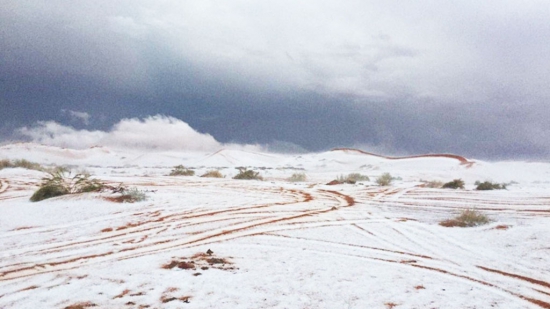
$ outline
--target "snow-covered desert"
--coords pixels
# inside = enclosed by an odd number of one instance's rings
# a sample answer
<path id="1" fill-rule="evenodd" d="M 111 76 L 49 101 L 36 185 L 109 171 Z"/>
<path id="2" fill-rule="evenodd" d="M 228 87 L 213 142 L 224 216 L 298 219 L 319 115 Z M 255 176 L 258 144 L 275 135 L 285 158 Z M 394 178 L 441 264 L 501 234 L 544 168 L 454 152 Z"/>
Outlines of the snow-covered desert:
<path id="1" fill-rule="evenodd" d="M 216 152 L 134 151 L 99 147 L 77 150 L 27 143 L 0 146 L 0 160 L 28 160 L 46 167 L 65 166 L 75 171 L 84 170 L 111 188 L 126 186 L 145 194 L 146 200 L 132 203 L 118 203 L 116 190 L 62 195 L 37 202 L 29 201 L 47 173 L 18 167 L 0 169 L 0 308 L 282 308 L 438 308 L 550 308 L 550 162 L 491 162 L 448 155 L 389 158 L 350 149 L 340 149 L 319 153 L 292 155 L 225 149 Z M 489 217 L 490 223 L 472 227 L 446 227 L 438 224 L 470 208 Z M 264 180 L 233 180 L 238 167 L 255 170 Z M 461 178 L 465 183 L 465 189 L 430 188 L 427 183 L 437 181 L 444 183 Z M 369 180 L 328 185 L 332 180 L 352 172 L 367 176 Z M 487 181 L 509 184 L 505 190 L 478 191 L 473 183 Z M 195 171 L 195 176 L 168 176 L 177 164 Z M 376 179 L 388 172 L 394 178 L 390 186 L 379 186 Z M 199 176 L 217 169 L 224 178 L 208 178 Z M 305 181 L 288 181 L 293 174 L 306 175 Z"/>

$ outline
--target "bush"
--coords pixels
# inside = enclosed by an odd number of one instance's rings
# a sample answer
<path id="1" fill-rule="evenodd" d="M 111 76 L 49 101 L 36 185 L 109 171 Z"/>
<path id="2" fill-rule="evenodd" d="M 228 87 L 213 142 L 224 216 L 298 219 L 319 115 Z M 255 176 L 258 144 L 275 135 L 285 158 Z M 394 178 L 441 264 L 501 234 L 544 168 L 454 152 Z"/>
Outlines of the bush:
<path id="1" fill-rule="evenodd" d="M 59 196 L 69 194 L 69 191 L 64 187 L 57 185 L 44 185 L 46 186 L 42 186 L 31 196 L 30 201 L 35 202 L 50 198 Z"/>
<path id="2" fill-rule="evenodd" d="M 122 191 L 122 196 L 117 199 L 121 201 L 121 202 L 126 203 L 130 203 L 139 202 L 143 201 L 147 199 L 145 192 L 141 191 L 134 187 L 129 189 L 125 188 Z"/>
<path id="3" fill-rule="evenodd" d="M 380 186 L 389 186 L 391 183 L 393 179 L 393 177 L 388 173 L 384 173 L 376 179 L 376 183 Z"/>
<path id="4" fill-rule="evenodd" d="M 368 181 L 370 180 L 368 176 L 360 174 L 361 173 L 351 173 L 346 176 L 342 175 L 341 175 L 337 177 L 336 181 L 343 183 L 354 184 L 359 181 Z"/>
<path id="5" fill-rule="evenodd" d="M 249 170 L 243 167 L 238 167 L 239 172 L 233 179 L 253 180 L 263 180 L 263 179 L 259 174 L 259 172 L 256 172 L 252 170 Z"/>
<path id="6" fill-rule="evenodd" d="M 174 167 L 170 173 L 169 176 L 192 176 L 196 173 L 194 171 L 187 168 L 182 165 L 178 165 Z"/>
<path id="7" fill-rule="evenodd" d="M 224 176 L 217 170 L 211 170 L 213 171 L 209 171 L 199 177 L 214 178 L 223 178 Z"/>
<path id="8" fill-rule="evenodd" d="M 11 161 L 6 159 L 2 159 L 1 161 L 0 159 L 0 170 L 6 168 L 11 168 L 12 166 Z"/>
<path id="9" fill-rule="evenodd" d="M 452 181 L 444 184 L 443 184 L 442 188 L 453 189 L 464 189 L 464 185 L 465 185 L 464 181 L 461 179 L 456 179 Z"/>
<path id="10" fill-rule="evenodd" d="M 422 181 L 424 182 L 424 186 L 428 188 L 440 188 L 444 185 L 443 182 L 439 181 Z"/>
<path id="11" fill-rule="evenodd" d="M 34 202 L 40 201 L 49 198 L 67 194 L 100 191 L 105 186 L 102 182 L 96 179 L 90 179 L 90 174 L 86 173 L 78 173 L 71 177 L 71 171 L 67 172 L 65 168 L 59 168 L 50 172 L 48 177 L 43 178 L 39 189 L 31 196 L 30 200 Z"/>
<path id="12" fill-rule="evenodd" d="M 18 167 L 33 170 L 43 171 L 45 170 L 40 164 L 23 159 L 19 159 L 11 161 L 6 159 L 2 159 L 4 160 L 0 160 L 0 170 L 6 168 L 16 168 Z"/>
<path id="13" fill-rule="evenodd" d="M 288 181 L 293 182 L 303 182 L 307 180 L 307 177 L 305 173 L 294 173 L 288 178 L 287 179 Z"/>
<path id="14" fill-rule="evenodd" d="M 486 224 L 490 222 L 490 219 L 485 215 L 474 209 L 467 209 L 462 211 L 460 215 L 452 219 L 450 219 L 440 222 L 439 225 L 446 227 L 473 227 Z"/>
<path id="15" fill-rule="evenodd" d="M 477 185 L 476 190 L 497 190 L 506 189 L 507 184 L 503 184 L 493 183 L 488 181 L 482 182 L 484 183 L 477 182 Z"/>

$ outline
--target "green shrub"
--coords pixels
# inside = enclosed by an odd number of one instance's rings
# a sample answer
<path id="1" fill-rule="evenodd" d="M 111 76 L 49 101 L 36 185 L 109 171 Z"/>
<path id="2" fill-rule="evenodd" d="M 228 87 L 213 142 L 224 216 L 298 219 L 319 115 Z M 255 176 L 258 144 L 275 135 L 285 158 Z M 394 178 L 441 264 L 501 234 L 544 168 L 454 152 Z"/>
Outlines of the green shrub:
<path id="1" fill-rule="evenodd" d="M 62 186 L 56 185 L 44 185 L 46 186 L 42 186 L 31 196 L 30 201 L 35 202 L 50 198 L 59 196 L 69 194 L 69 193 L 68 189 Z"/>
<path id="2" fill-rule="evenodd" d="M 291 182 L 303 182 L 307 180 L 307 177 L 305 173 L 293 173 L 287 180 Z"/>
<path id="3" fill-rule="evenodd" d="M 497 190 L 506 189 L 507 184 L 503 184 L 493 183 L 488 181 L 484 181 L 486 182 L 480 183 L 478 182 L 476 189 L 477 190 Z"/>
<path id="4" fill-rule="evenodd" d="M 486 224 L 491 221 L 487 216 L 474 209 L 467 209 L 462 211 L 460 215 L 452 219 L 444 220 L 438 224 L 445 227 L 473 227 Z"/>
<path id="5" fill-rule="evenodd" d="M 49 173 L 49 176 L 43 178 L 39 189 L 31 196 L 30 200 L 34 202 L 57 196 L 68 194 L 100 191 L 105 186 L 102 182 L 96 179 L 90 179 L 90 174 L 86 173 L 78 173 L 71 177 L 71 171 L 67 172 L 65 168 L 59 168 Z"/>
<path id="6" fill-rule="evenodd" d="M 194 171 L 187 168 L 182 165 L 178 165 L 174 167 L 170 173 L 169 176 L 192 176 L 196 173 Z"/>
<path id="7" fill-rule="evenodd" d="M 394 178 L 392 177 L 390 173 L 385 173 L 381 175 L 376 179 L 376 183 L 380 186 L 389 186 Z"/>
<path id="8" fill-rule="evenodd" d="M 200 176 L 200 177 L 213 178 L 222 178 L 224 177 L 221 173 L 220 171 L 216 170 L 211 170 Z"/>
<path id="9" fill-rule="evenodd" d="M 256 172 L 252 170 L 249 170 L 243 167 L 238 167 L 239 173 L 232 179 L 252 180 L 263 180 L 263 179 L 259 174 L 259 172 Z"/>
<path id="10" fill-rule="evenodd" d="M 464 181 L 461 179 L 456 179 L 452 181 L 444 184 L 443 184 L 442 188 L 453 189 L 464 189 L 464 185 L 465 185 Z"/>

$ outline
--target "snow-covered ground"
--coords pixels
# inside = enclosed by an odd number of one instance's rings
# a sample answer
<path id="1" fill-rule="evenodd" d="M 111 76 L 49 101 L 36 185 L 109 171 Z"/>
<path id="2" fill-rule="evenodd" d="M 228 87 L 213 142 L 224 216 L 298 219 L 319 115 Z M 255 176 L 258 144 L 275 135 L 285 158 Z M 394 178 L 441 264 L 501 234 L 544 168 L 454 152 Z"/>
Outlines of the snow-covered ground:
<path id="1" fill-rule="evenodd" d="M 200 153 L 117 151 L 100 147 L 83 150 L 75 150 L 30 144 L 14 144 L 0 147 L 0 159 L 25 159 L 47 165 L 68 165 L 75 169 L 85 169 L 104 182 L 138 188 L 147 192 L 148 200 L 136 203 L 115 203 L 107 199 L 109 192 L 67 195 L 34 203 L 28 201 L 45 173 L 18 168 L 0 169 L 0 308 L 417 308 L 550 308 L 550 163 L 462 161 L 453 157 L 385 158 L 350 150 L 340 150 L 313 154 L 287 155 L 225 150 L 210 154 Z M 489 224 L 472 228 L 446 228 L 437 224 L 468 208 L 475 208 L 493 219 Z M 195 169 L 197 175 L 216 168 L 227 177 L 220 179 L 166 175 L 178 164 Z M 422 186 L 421 180 L 449 181 L 458 178 L 466 182 L 466 190 L 431 189 Z M 329 181 L 352 172 L 368 175 L 371 180 L 354 184 L 326 185 Z M 264 177 L 264 181 L 233 180 L 239 166 L 254 168 Z M 475 180 L 514 183 L 506 190 L 474 191 Z M 392 186 L 378 187 L 374 180 L 385 171 L 397 178 Z M 308 178 L 307 182 L 291 183 L 285 179 L 297 172 L 304 172 Z"/>

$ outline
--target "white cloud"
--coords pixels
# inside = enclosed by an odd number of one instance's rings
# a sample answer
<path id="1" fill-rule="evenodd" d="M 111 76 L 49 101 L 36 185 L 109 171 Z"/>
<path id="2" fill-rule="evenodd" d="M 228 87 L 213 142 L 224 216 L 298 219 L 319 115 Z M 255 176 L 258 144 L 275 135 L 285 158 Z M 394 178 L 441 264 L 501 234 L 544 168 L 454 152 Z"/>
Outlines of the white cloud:
<path id="1" fill-rule="evenodd" d="M 82 149 L 99 145 L 114 148 L 154 150 L 214 151 L 224 148 L 228 148 L 248 150 L 260 150 L 261 147 L 253 145 L 222 144 L 215 140 L 211 135 L 197 132 L 186 123 L 176 118 L 157 115 L 148 117 L 142 120 L 138 119 L 123 119 L 115 125 L 108 131 L 101 131 L 77 130 L 71 127 L 62 125 L 52 121 L 40 122 L 35 126 L 19 128 L 18 133 L 34 142 L 43 144 L 76 149 Z"/>
<path id="2" fill-rule="evenodd" d="M 73 122 L 81 122 L 86 125 L 88 125 L 91 117 L 87 112 L 82 112 L 70 110 L 62 109 L 61 112 L 69 116 Z"/>

